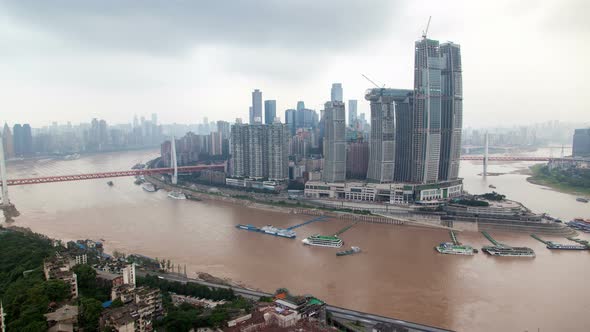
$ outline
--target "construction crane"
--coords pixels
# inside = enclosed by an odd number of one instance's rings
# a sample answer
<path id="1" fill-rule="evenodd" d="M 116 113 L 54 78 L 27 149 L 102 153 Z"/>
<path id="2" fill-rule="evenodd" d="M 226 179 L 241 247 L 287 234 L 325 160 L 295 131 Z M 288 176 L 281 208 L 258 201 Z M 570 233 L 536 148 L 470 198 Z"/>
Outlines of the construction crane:
<path id="1" fill-rule="evenodd" d="M 427 38 L 427 35 L 429 27 L 431 20 L 431 16 L 429 16 L 428 22 L 425 30 L 423 31 L 422 38 L 425 39 Z"/>
<path id="2" fill-rule="evenodd" d="M 383 87 L 381 87 L 372 80 L 365 75 L 364 74 L 360 74 L 371 83 L 377 87 L 378 88 L 384 88 L 385 86 L 384 84 Z"/>

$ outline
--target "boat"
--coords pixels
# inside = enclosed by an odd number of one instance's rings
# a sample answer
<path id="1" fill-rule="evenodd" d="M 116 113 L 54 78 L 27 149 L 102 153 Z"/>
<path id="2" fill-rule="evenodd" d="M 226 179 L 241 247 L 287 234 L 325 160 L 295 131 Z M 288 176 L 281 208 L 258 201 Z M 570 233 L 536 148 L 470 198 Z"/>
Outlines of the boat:
<path id="1" fill-rule="evenodd" d="M 491 184 L 487 187 L 494 189 L 496 189 L 496 186 L 495 186 Z"/>
<path id="2" fill-rule="evenodd" d="M 457 245 L 451 242 L 444 242 L 435 247 L 435 250 L 443 254 L 467 255 L 472 255 L 478 251 L 472 247 L 468 245 Z"/>
<path id="3" fill-rule="evenodd" d="M 186 199 L 186 195 L 184 193 L 176 191 L 172 191 L 168 193 L 168 197 L 179 200 L 183 200 Z"/>
<path id="4" fill-rule="evenodd" d="M 536 257 L 535 253 L 533 249 L 526 247 L 519 247 L 497 246 L 483 246 L 482 251 L 492 256 L 499 256 L 522 257 Z"/>
<path id="5" fill-rule="evenodd" d="M 260 229 L 255 226 L 254 226 L 250 224 L 245 225 L 243 224 L 239 224 L 235 226 L 237 227 L 235 228 L 251 231 L 260 231 Z"/>
<path id="6" fill-rule="evenodd" d="M 288 238 L 294 238 L 297 236 L 296 235 L 295 231 L 286 229 L 277 228 L 270 225 L 268 225 L 261 228 L 260 227 L 260 231 L 266 234 L 278 236 Z"/>
<path id="7" fill-rule="evenodd" d="M 107 185 L 112 186 L 114 185 L 113 181 L 109 181 L 108 180 Z"/>
<path id="8" fill-rule="evenodd" d="M 145 183 L 142 185 L 142 189 L 148 192 L 155 192 L 156 190 L 155 186 L 151 183 Z"/>
<path id="9" fill-rule="evenodd" d="M 549 241 L 546 247 L 549 249 L 568 250 L 590 250 L 590 248 L 584 245 L 575 245 L 565 244 L 561 244 L 550 242 Z"/>
<path id="10" fill-rule="evenodd" d="M 581 197 L 579 197 L 575 199 L 579 202 L 588 203 L 589 201 L 588 199 Z"/>
<path id="11" fill-rule="evenodd" d="M 351 249 L 343 251 L 340 251 L 336 253 L 336 256 L 342 256 L 351 255 L 356 253 L 360 253 L 361 251 L 360 247 L 352 246 Z"/>
<path id="12" fill-rule="evenodd" d="M 590 232 L 590 219 L 576 218 L 572 220 L 565 224 L 571 228 L 585 232 Z"/>
<path id="13" fill-rule="evenodd" d="M 302 240 L 303 244 L 307 245 L 329 247 L 338 248 L 342 247 L 343 243 L 343 241 L 337 236 L 324 236 L 317 234 L 307 237 L 308 238 Z"/>

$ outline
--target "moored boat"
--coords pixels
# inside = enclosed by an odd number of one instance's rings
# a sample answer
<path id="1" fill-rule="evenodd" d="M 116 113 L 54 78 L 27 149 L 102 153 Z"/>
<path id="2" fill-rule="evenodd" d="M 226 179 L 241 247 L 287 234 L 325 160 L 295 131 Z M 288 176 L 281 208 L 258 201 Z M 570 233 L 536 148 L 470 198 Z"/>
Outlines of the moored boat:
<path id="1" fill-rule="evenodd" d="M 589 201 L 588 199 L 581 197 L 579 197 L 575 199 L 579 202 L 588 203 Z"/>
<path id="2" fill-rule="evenodd" d="M 307 245 L 318 246 L 338 248 L 342 247 L 343 243 L 343 241 L 337 236 L 324 236 L 317 234 L 307 237 L 308 238 L 302 240 L 303 244 Z"/>
<path id="3" fill-rule="evenodd" d="M 444 242 L 435 247 L 435 250 L 443 254 L 467 255 L 472 255 L 478 251 L 472 247 L 468 245 L 457 245 L 453 243 L 449 242 Z"/>
<path id="4" fill-rule="evenodd" d="M 526 247 L 519 247 L 497 246 L 486 246 L 482 248 L 483 252 L 487 253 L 492 256 L 499 256 L 520 257 L 536 257 L 534 250 L 530 248 Z"/>

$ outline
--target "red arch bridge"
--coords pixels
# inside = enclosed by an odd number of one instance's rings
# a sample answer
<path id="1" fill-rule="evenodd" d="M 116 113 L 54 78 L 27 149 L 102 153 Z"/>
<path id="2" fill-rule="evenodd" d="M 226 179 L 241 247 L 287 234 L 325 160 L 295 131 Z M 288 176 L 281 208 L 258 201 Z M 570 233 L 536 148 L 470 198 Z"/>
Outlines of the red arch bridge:
<path id="1" fill-rule="evenodd" d="M 7 186 L 20 185 L 35 184 L 56 182 L 73 181 L 97 179 L 120 177 L 145 175 L 173 173 L 174 169 L 172 168 L 154 168 L 152 169 L 135 169 L 131 170 L 93 173 L 70 175 L 62 175 L 45 177 L 41 177 L 17 179 L 11 179 L 7 180 Z M 225 164 L 217 164 L 215 165 L 203 165 L 178 167 L 178 173 L 187 173 L 205 170 L 210 170 L 225 171 Z"/>
<path id="2" fill-rule="evenodd" d="M 7 180 L 8 186 L 47 183 L 56 182 L 73 181 L 108 178 L 157 174 L 173 174 L 173 168 L 156 168 L 152 169 L 143 169 L 107 172 L 69 175 L 62 175 L 45 177 L 41 177 L 17 179 L 11 179 Z M 520 161 L 539 162 L 546 162 L 552 160 L 564 160 L 575 161 L 575 158 L 532 157 L 522 156 L 489 156 L 487 161 L 493 161 L 516 162 Z M 205 170 L 210 170 L 225 171 L 225 164 L 216 164 L 212 165 L 206 165 L 186 166 L 178 167 L 178 173 L 187 173 Z M 480 155 L 468 155 L 461 156 L 461 160 L 472 161 L 483 161 L 484 157 Z"/>

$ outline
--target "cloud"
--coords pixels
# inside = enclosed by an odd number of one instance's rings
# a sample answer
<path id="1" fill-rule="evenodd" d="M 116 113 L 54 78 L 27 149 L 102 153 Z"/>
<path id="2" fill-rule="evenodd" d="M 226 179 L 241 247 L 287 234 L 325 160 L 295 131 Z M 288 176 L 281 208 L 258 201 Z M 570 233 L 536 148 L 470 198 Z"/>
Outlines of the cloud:
<path id="1" fill-rule="evenodd" d="M 230 45 L 240 47 L 262 46 L 304 51 L 310 49 L 350 49 L 363 42 L 371 35 L 387 26 L 393 12 L 393 1 L 381 0 L 368 1 L 362 0 L 324 0 L 320 1 L 300 0 L 175 1 L 116 1 L 112 0 L 98 1 L 59 0 L 52 1 L 32 0 L 9 0 L 2 3 L 4 15 L 47 32 L 51 32 L 58 37 L 86 48 L 124 52 L 138 52 L 163 55 L 183 53 L 198 45 Z"/>

